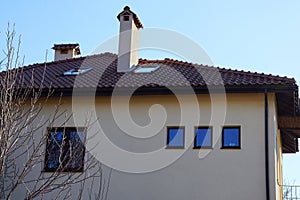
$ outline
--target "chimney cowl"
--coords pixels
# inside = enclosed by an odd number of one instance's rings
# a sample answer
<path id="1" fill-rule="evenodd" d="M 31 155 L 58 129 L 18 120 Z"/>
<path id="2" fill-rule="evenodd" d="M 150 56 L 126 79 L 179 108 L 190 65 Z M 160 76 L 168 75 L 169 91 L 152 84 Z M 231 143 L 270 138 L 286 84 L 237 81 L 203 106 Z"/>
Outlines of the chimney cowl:
<path id="1" fill-rule="evenodd" d="M 125 6 L 122 12 L 120 13 L 119 14 L 117 17 L 120 22 L 120 20 L 121 16 L 128 15 L 133 15 L 133 19 L 135 24 L 138 29 L 143 28 L 143 26 L 141 22 L 137 16 L 133 11 L 131 11 L 129 6 Z"/>
<path id="2" fill-rule="evenodd" d="M 55 45 L 51 48 L 54 50 L 55 50 L 54 61 L 69 59 L 77 57 L 76 56 L 81 54 L 80 49 L 80 47 L 78 43 L 70 43 L 68 44 L 53 44 Z"/>

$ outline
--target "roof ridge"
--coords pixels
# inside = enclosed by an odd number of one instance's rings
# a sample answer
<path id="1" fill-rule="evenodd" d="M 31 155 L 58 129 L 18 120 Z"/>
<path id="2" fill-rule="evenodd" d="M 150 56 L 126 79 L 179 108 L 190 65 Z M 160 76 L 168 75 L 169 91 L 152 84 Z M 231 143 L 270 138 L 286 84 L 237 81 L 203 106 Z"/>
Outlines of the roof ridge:
<path id="1" fill-rule="evenodd" d="M 42 66 L 50 64 L 56 64 L 65 63 L 70 61 L 74 61 L 83 60 L 88 58 L 92 58 L 94 57 L 106 55 L 113 56 L 117 56 L 117 54 L 109 52 L 105 52 L 103 53 L 90 55 L 82 56 L 74 58 L 72 58 L 61 60 L 47 62 L 41 63 L 36 63 L 20 67 L 23 68 L 24 68 L 24 70 L 30 69 L 40 66 Z"/>
<path id="2" fill-rule="evenodd" d="M 288 79 L 296 81 L 295 80 L 294 78 L 290 78 L 286 76 L 281 76 L 277 74 L 278 75 L 264 73 L 262 72 L 257 72 L 249 71 L 249 70 L 247 71 L 238 69 L 234 69 L 222 67 L 216 66 L 216 68 L 218 68 L 220 70 L 233 73 L 235 74 L 248 75 L 254 76 L 257 77 L 261 77 L 261 76 L 279 79 Z"/>
<path id="3" fill-rule="evenodd" d="M 147 62 L 157 62 L 162 63 L 167 62 L 171 64 L 177 64 L 190 65 L 195 66 L 193 65 L 198 65 L 205 66 L 201 64 L 198 64 L 190 62 L 179 60 L 174 59 L 170 58 L 164 58 L 163 60 L 161 59 L 152 59 L 150 60 L 141 58 L 140 57 L 139 62 L 143 62 L 141 63 L 144 64 Z"/>
<path id="4" fill-rule="evenodd" d="M 250 75 L 254 76 L 261 77 L 261 76 L 279 79 L 289 79 L 292 81 L 296 82 L 294 78 L 290 78 L 286 76 L 282 76 L 278 75 L 268 74 L 261 72 L 246 71 L 244 70 L 227 68 L 213 65 L 207 65 L 189 62 L 175 59 L 169 58 L 165 58 L 162 60 L 154 60 L 140 59 L 140 63 L 141 61 L 143 65 L 144 64 L 147 62 L 157 62 L 161 63 L 168 62 L 164 64 L 182 64 L 185 66 L 189 65 L 190 66 L 198 66 L 212 69 L 217 69 L 224 72 L 228 72 L 236 74 Z"/>

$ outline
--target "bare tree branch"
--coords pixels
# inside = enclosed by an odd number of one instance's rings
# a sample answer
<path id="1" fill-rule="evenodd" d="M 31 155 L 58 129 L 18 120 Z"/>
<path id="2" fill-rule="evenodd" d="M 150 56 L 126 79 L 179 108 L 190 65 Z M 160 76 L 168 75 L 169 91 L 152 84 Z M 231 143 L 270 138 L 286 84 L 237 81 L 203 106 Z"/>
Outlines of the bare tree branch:
<path id="1" fill-rule="evenodd" d="M 0 66 L 4 67 L 4 71 L 0 73 L 0 156 L 0 199 L 4 199 L 11 200 L 21 187 L 25 192 L 23 199 L 46 198 L 47 194 L 51 194 L 51 198 L 56 199 L 68 199 L 72 198 L 82 199 L 83 194 L 87 196 L 91 199 L 107 199 L 107 196 L 111 174 L 111 169 L 105 182 L 104 178 L 102 165 L 84 149 L 85 145 L 86 139 L 80 139 L 76 132 L 74 141 L 68 140 L 70 133 L 64 133 L 62 143 L 58 143 L 57 139 L 50 134 L 49 127 L 54 127 L 58 119 L 64 118 L 64 122 L 59 125 L 63 128 L 73 116 L 66 111 L 61 109 L 62 103 L 62 96 L 58 99 L 54 109 L 49 118 L 43 118 L 41 114 L 44 108 L 52 94 L 51 87 L 45 94 L 45 88 L 43 88 L 44 79 L 47 67 L 47 61 L 45 63 L 41 79 L 38 85 L 35 82 L 35 72 L 33 69 L 31 74 L 26 74 L 30 79 L 25 79 L 25 75 L 23 66 L 24 62 L 24 58 L 20 62 L 20 57 L 21 35 L 15 45 L 15 39 L 16 35 L 14 25 L 11 29 L 9 22 L 6 34 L 6 49 L 3 51 L 5 58 L 0 60 Z M 40 170 L 45 168 L 45 156 L 54 153 L 45 148 L 53 140 L 58 147 L 59 159 L 59 166 L 50 172 Z M 69 168 L 76 165 L 76 161 L 84 156 L 84 167 L 82 171 L 78 172 L 69 171 Z M 76 185 L 80 188 L 75 195 L 72 189 Z M 85 126 L 88 128 L 92 123 L 87 120 Z M 47 52 L 44 60 L 47 60 Z"/>

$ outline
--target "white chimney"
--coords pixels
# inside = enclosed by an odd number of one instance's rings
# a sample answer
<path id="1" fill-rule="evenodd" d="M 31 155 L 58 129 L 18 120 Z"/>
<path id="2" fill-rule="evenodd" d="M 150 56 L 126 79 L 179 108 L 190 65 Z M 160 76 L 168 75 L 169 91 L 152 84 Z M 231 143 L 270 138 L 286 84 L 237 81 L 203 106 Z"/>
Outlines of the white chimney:
<path id="1" fill-rule="evenodd" d="M 55 45 L 51 48 L 55 50 L 54 61 L 69 59 L 74 58 L 78 55 L 80 55 L 80 50 L 78 42 L 73 44 L 53 44 Z"/>
<path id="2" fill-rule="evenodd" d="M 132 68 L 138 64 L 139 56 L 138 57 L 139 39 L 140 36 L 139 29 L 143 27 L 140 21 L 135 13 L 131 11 L 129 7 L 127 5 L 122 12 L 117 16 L 120 22 L 119 44 L 118 57 L 118 62 L 117 71 L 120 72 L 127 72 L 131 70 Z"/>

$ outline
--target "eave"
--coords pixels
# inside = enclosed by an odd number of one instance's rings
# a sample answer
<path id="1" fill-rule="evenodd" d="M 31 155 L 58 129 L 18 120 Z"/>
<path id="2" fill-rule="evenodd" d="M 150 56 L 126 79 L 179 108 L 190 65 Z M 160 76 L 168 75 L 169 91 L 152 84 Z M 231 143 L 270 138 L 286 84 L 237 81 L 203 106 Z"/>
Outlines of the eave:
<path id="1" fill-rule="evenodd" d="M 263 93 L 266 89 L 270 93 L 282 94 L 284 95 L 288 94 L 292 94 L 294 99 L 294 94 L 293 94 L 298 87 L 297 85 L 244 85 L 228 86 L 220 85 L 222 86 L 215 85 L 217 86 L 209 86 L 209 90 L 207 86 L 195 86 L 189 87 L 171 86 L 167 87 L 163 86 L 158 86 L 154 87 L 144 86 L 137 88 L 134 95 L 168 95 L 174 93 L 169 89 L 174 89 L 181 94 L 191 94 L 191 87 L 193 90 L 194 94 L 224 93 L 222 92 L 231 93 Z M 116 88 L 110 87 L 104 87 L 102 88 L 54 88 L 50 89 L 53 90 L 53 95 L 58 96 L 72 96 L 75 90 L 80 91 L 82 95 L 86 95 L 93 91 L 95 96 L 111 96 L 113 92 Z M 121 92 L 117 94 L 128 94 L 128 90 L 133 89 L 129 87 L 128 88 L 124 87 L 125 88 L 117 88 L 117 90 Z M 49 89 L 45 87 L 46 93 Z"/>
<path id="2" fill-rule="evenodd" d="M 278 119 L 278 125 L 281 132 L 283 153 L 295 153 L 299 151 L 298 146 L 298 138 L 300 138 L 300 117 L 298 116 L 286 117 L 288 116 L 279 116 Z"/>

